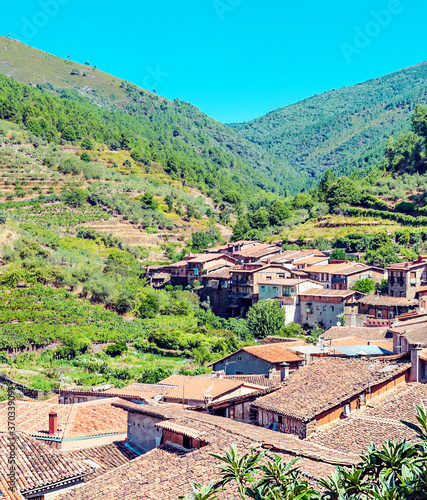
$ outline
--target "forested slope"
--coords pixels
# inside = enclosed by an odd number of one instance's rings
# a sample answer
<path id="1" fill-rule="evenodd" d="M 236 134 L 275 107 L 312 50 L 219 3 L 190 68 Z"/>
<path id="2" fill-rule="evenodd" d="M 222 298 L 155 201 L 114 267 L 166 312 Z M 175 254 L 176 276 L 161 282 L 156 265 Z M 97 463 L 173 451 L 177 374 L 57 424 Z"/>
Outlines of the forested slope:
<path id="1" fill-rule="evenodd" d="M 409 117 L 417 104 L 427 104 L 427 64 L 423 63 L 385 76 L 352 86 L 336 89 L 308 98 L 286 107 L 275 110 L 260 118 L 245 123 L 232 125 L 244 137 L 254 143 L 263 147 L 278 158 L 286 160 L 296 170 L 317 178 L 328 169 L 333 169 L 335 173 L 349 175 L 355 170 L 372 164 L 381 159 L 389 136 L 409 129 Z"/>
<path id="2" fill-rule="evenodd" d="M 193 181 L 193 170 L 199 170 L 207 192 L 222 192 L 226 183 L 231 189 L 245 184 L 281 194 L 287 189 L 295 192 L 304 185 L 304 179 L 296 176 L 285 160 L 276 158 L 260 147 L 242 138 L 235 130 L 216 121 L 200 111 L 194 106 L 177 98 L 171 101 L 116 77 L 104 73 L 95 67 L 84 65 L 43 52 L 11 39 L 0 37 L 0 72 L 19 81 L 57 94 L 68 99 L 82 102 L 82 96 L 99 107 L 114 112 L 120 112 L 133 117 L 133 123 L 138 123 L 140 134 L 146 140 L 145 153 L 150 154 L 150 148 L 160 150 L 163 156 L 162 161 L 179 164 L 171 174 Z"/>

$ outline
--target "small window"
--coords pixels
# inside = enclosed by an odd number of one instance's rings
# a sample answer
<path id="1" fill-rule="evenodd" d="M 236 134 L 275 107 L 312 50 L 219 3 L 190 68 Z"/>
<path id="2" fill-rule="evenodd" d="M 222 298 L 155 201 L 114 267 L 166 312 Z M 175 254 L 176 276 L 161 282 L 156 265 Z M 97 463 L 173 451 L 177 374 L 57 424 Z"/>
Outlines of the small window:
<path id="1" fill-rule="evenodd" d="M 283 423 L 283 417 L 282 416 L 278 416 L 278 423 L 281 424 Z"/>
<path id="2" fill-rule="evenodd" d="M 265 292 L 265 286 L 262 286 L 261 289 L 262 292 Z"/>
<path id="3" fill-rule="evenodd" d="M 242 356 L 238 356 L 238 361 L 241 362 L 242 360 Z"/>
<path id="4" fill-rule="evenodd" d="M 334 311 L 334 306 L 331 306 L 331 311 Z"/>

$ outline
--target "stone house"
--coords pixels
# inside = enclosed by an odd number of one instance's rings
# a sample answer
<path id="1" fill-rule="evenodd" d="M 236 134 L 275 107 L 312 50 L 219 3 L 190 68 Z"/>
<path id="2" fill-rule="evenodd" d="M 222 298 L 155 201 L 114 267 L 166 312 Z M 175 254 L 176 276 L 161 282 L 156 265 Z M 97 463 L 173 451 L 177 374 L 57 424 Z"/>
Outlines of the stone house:
<path id="1" fill-rule="evenodd" d="M 232 398 L 256 392 L 263 389 L 264 387 L 241 380 L 184 376 L 178 375 L 173 375 L 160 382 L 169 386 L 174 385 L 174 389 L 166 394 L 161 401 L 168 403 L 184 404 L 188 406 L 196 406 L 213 402 L 222 401 Z"/>
<path id="2" fill-rule="evenodd" d="M 187 278 L 188 284 L 192 284 L 196 280 L 201 282 L 204 275 L 207 275 L 212 272 L 218 272 L 234 266 L 236 265 L 236 259 L 228 255 L 217 253 L 210 254 L 191 254 L 186 257 L 187 265 Z"/>
<path id="3" fill-rule="evenodd" d="M 289 350 L 289 348 L 296 345 L 300 346 L 308 344 L 302 341 L 278 343 L 245 347 L 209 365 L 215 373 L 222 371 L 227 375 L 246 375 L 261 374 L 266 376 L 273 377 L 275 372 L 283 373 L 281 378 L 286 378 L 285 369 L 290 371 L 297 370 L 304 362 L 304 357 L 300 356 Z M 284 368 L 283 363 L 287 364 Z"/>
<path id="4" fill-rule="evenodd" d="M 416 262 L 406 262 L 393 264 L 387 267 L 388 275 L 388 295 L 392 297 L 405 297 L 410 300 L 415 298 L 415 294 L 418 289 L 427 284 L 427 273 L 426 269 L 427 263 L 427 256 L 421 255 Z"/>
<path id="5" fill-rule="evenodd" d="M 358 313 L 367 316 L 367 325 L 371 319 L 378 320 L 382 320 L 381 322 L 382 326 L 390 326 L 400 315 L 415 311 L 418 305 L 418 300 L 410 300 L 405 297 L 382 296 L 374 295 L 369 295 L 364 297 L 363 297 L 358 301 L 359 305 Z"/>
<path id="6" fill-rule="evenodd" d="M 356 291 L 346 290 L 337 290 L 312 288 L 300 294 L 300 322 L 309 326 L 322 325 L 327 328 L 337 325 L 341 320 L 341 316 L 347 314 L 357 313 L 358 307 L 358 301 L 364 294 Z"/>
<path id="7" fill-rule="evenodd" d="M 231 316 L 245 316 L 249 308 L 257 302 L 259 297 L 259 283 L 269 281 L 280 278 L 289 278 L 291 275 L 290 270 L 279 264 L 266 264 L 259 262 L 246 264 L 241 266 L 237 266 L 230 270 L 231 274 L 231 283 L 230 302 Z"/>
<path id="8" fill-rule="evenodd" d="M 323 284 L 325 289 L 344 290 L 348 290 L 352 288 L 357 281 L 364 279 L 371 279 L 376 282 L 380 282 L 385 276 L 385 272 L 383 269 L 352 262 L 348 261 L 331 261 L 331 263 L 325 266 L 315 265 L 304 269 L 311 279 L 315 281 Z"/>
<path id="9" fill-rule="evenodd" d="M 224 270 L 216 272 L 215 271 L 207 275 L 204 275 L 202 279 L 202 286 L 194 291 L 199 297 L 201 302 L 205 302 L 209 300 L 210 307 L 213 313 L 218 316 L 228 318 L 230 313 L 229 302 L 229 298 L 231 287 L 231 273 L 233 266 Z"/>
<path id="10" fill-rule="evenodd" d="M 271 428 L 278 431 L 297 435 L 302 439 L 309 436 L 325 425 L 346 417 L 364 406 L 374 398 L 389 391 L 397 385 L 406 383 L 407 378 L 411 363 L 378 361 L 375 365 L 364 359 L 326 357 L 317 359 L 310 364 L 294 372 L 282 384 L 282 388 L 270 394 L 260 397 L 252 404 L 252 408 L 257 411 L 257 422 L 259 426 Z"/>
<path id="11" fill-rule="evenodd" d="M 285 325 L 293 322 L 300 323 L 300 303 L 299 296 L 311 288 L 318 288 L 323 289 L 323 285 L 320 284 L 308 279 L 283 278 L 281 279 L 276 279 L 259 283 L 259 300 L 263 300 L 276 299 L 280 301 L 282 307 L 285 311 Z"/>

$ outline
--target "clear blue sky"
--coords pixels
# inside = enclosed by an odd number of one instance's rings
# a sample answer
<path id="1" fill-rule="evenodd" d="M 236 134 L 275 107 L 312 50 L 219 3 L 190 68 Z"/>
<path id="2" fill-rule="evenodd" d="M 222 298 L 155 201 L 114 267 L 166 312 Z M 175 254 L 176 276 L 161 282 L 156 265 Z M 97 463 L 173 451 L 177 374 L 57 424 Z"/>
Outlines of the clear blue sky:
<path id="1" fill-rule="evenodd" d="M 15 37 L 45 51 L 81 62 L 88 61 L 103 70 L 142 86 L 157 89 L 158 93 L 172 99 L 177 97 L 193 103 L 209 115 L 224 122 L 249 120 L 313 94 L 367 80 L 427 60 L 427 40 L 425 34 L 425 21 L 427 17 L 427 2 L 420 0 L 297 1 L 281 0 L 155 0 L 123 0 L 119 2 L 108 0 L 21 0 L 17 2 L 3 2 L 0 20 L 0 33 Z M 359 29 L 359 39 L 354 39 Z"/>

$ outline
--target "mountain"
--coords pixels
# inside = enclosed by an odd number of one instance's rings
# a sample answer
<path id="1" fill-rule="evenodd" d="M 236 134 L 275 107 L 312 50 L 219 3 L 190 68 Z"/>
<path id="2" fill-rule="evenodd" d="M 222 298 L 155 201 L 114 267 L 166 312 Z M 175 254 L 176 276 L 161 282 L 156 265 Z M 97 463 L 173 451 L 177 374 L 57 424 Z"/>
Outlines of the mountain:
<path id="1" fill-rule="evenodd" d="M 388 136 L 408 130 L 410 126 L 409 117 L 417 104 L 427 104 L 427 63 L 423 63 L 359 84 L 325 92 L 273 111 L 260 118 L 240 124 L 230 124 L 246 139 L 263 148 L 278 159 L 285 160 L 298 172 L 309 175 L 313 182 L 328 168 L 339 174 L 349 175 L 354 171 L 372 164 L 382 159 Z"/>
<path id="2" fill-rule="evenodd" d="M 210 196 L 226 200 L 229 190 L 236 190 L 245 196 L 252 188 L 283 194 L 286 189 L 296 193 L 306 183 L 284 160 L 269 153 L 259 146 L 243 138 L 237 131 L 214 120 L 189 103 L 177 99 L 171 101 L 114 76 L 105 73 L 87 63 L 81 64 L 46 53 L 11 39 L 0 37 L 0 72 L 15 80 L 75 101 L 87 100 L 99 107 L 112 112 L 119 111 L 133 117 L 144 129 L 143 134 L 148 143 L 153 142 L 164 154 L 161 160 L 166 164 L 168 154 L 179 156 L 172 161 L 193 164 L 192 170 L 199 170 L 199 178 L 203 177 L 203 182 L 198 182 L 197 186 Z M 183 178 L 189 168 L 182 168 L 171 174 Z M 191 182 L 197 175 L 189 176 Z"/>

